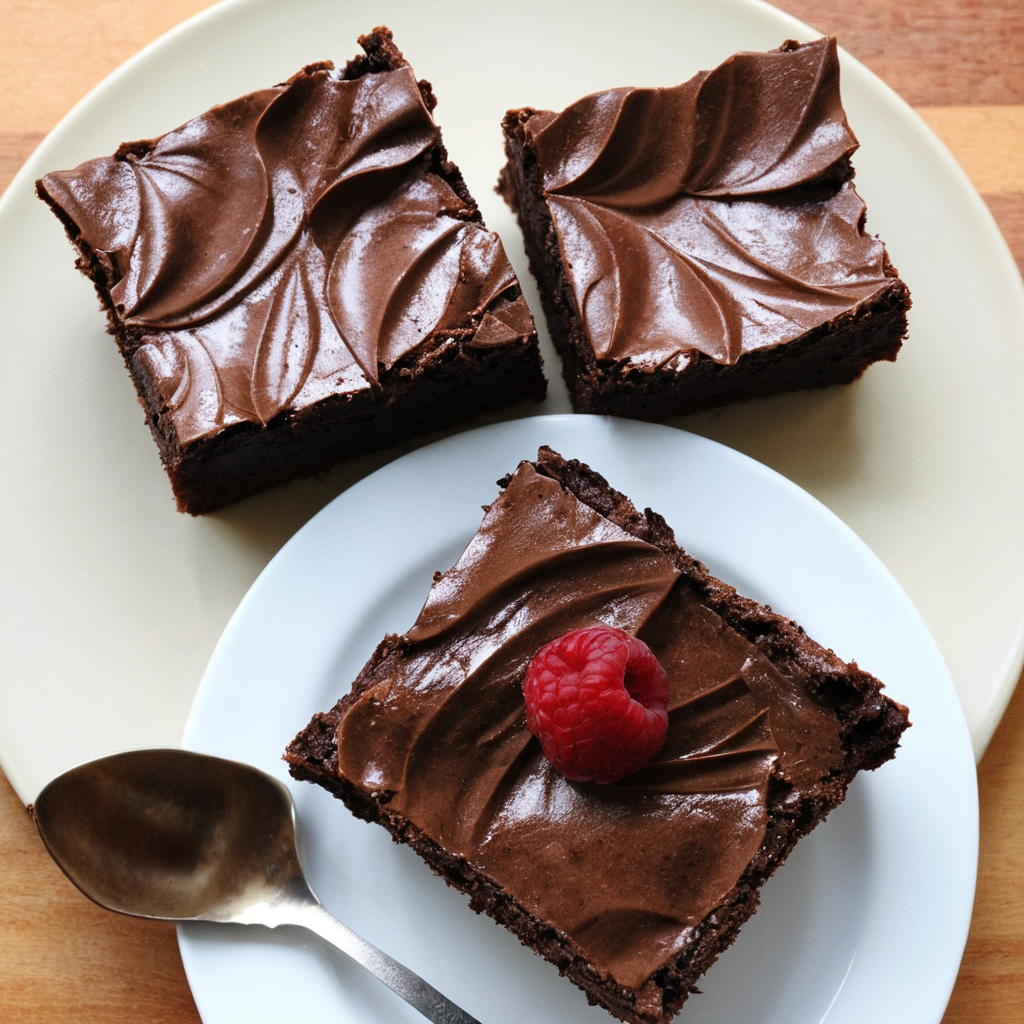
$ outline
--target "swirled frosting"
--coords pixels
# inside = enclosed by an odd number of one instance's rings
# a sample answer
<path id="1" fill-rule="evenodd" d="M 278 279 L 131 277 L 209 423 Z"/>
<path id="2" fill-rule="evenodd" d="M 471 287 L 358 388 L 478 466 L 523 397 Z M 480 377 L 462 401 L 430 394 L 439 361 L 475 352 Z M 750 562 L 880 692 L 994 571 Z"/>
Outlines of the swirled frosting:
<path id="1" fill-rule="evenodd" d="M 797 785 L 819 780 L 840 750 L 836 722 L 696 596 L 667 554 L 621 529 L 525 463 L 487 512 L 483 525 L 454 568 L 437 581 L 414 626 L 401 640 L 401 655 L 385 660 L 346 710 L 338 730 L 338 771 L 384 800 L 392 808 L 510 892 L 531 913 L 568 934 L 597 966 L 623 985 L 639 986 L 664 962 L 684 949 L 697 926 L 732 890 L 766 836 L 768 782 L 773 773 Z M 640 635 L 669 673 L 669 737 L 652 764 L 611 786 L 568 782 L 546 759 L 527 729 L 520 681 L 539 647 L 572 629 L 602 623 Z"/>
<path id="2" fill-rule="evenodd" d="M 136 368 L 150 379 L 171 416 L 181 444 L 244 420 L 265 424 L 284 410 L 302 408 L 330 395 L 370 388 L 381 373 L 431 339 L 460 338 L 482 346 L 498 345 L 532 334 L 533 322 L 498 236 L 484 229 L 475 206 L 433 167 L 443 157 L 440 134 L 408 65 L 347 80 L 327 63 L 309 67 L 281 86 L 248 95 L 210 111 L 152 142 L 124 145 L 115 156 L 44 176 L 40 188 L 74 225 L 105 273 L 114 315 L 124 329 Z"/>
<path id="3" fill-rule="evenodd" d="M 745 352 L 782 345 L 864 303 L 888 286 L 882 243 L 864 232 L 865 206 L 850 183 L 849 157 L 858 146 L 841 106 L 836 40 L 823 39 L 807 44 L 786 43 L 778 52 L 740 54 L 674 88 L 621 88 L 590 95 L 560 113 L 536 112 L 524 123 L 525 140 L 535 156 L 573 298 L 598 360 L 628 360 L 637 367 L 683 369 L 699 351 L 719 364 L 733 364 Z"/>

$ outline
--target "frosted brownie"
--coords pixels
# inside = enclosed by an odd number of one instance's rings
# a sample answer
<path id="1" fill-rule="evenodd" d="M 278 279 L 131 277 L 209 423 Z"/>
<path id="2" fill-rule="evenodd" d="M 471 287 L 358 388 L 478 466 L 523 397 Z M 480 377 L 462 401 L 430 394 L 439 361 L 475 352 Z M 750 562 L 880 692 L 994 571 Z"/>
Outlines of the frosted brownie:
<path id="1" fill-rule="evenodd" d="M 787 42 L 777 52 L 737 54 L 716 68 L 673 88 L 621 88 L 593 94 L 557 113 L 526 108 L 509 112 L 504 122 L 508 160 L 498 188 L 517 213 L 575 411 L 653 419 L 778 392 L 850 382 L 875 360 L 895 360 L 905 335 L 910 297 L 880 241 L 865 231 L 865 206 L 852 185 L 851 155 L 858 146 L 842 107 L 835 39 L 802 44 Z"/>
<path id="2" fill-rule="evenodd" d="M 534 323 L 498 236 L 488 231 L 431 115 L 435 102 L 429 83 L 417 79 L 385 28 L 360 39 L 365 52 L 339 72 L 329 63 L 311 64 L 285 83 L 219 106 L 158 139 L 123 144 L 114 156 L 44 176 L 36 188 L 64 224 L 79 253 L 78 266 L 94 283 L 152 429 L 181 511 L 203 513 L 285 480 L 325 469 L 332 463 L 491 409 L 546 393 Z"/>
<path id="3" fill-rule="evenodd" d="M 590 1000 L 633 1024 L 665 1024 L 757 906 L 759 888 L 802 837 L 843 800 L 852 777 L 891 758 L 908 723 L 906 709 L 882 695 L 880 681 L 812 641 L 798 625 L 741 596 L 679 548 L 663 518 L 649 511 L 642 513 L 589 468 L 542 448 L 536 463 L 524 463 L 510 476 L 457 565 L 438 578 L 412 630 L 383 640 L 348 692 L 329 712 L 316 715 L 285 752 L 293 776 L 323 785 L 360 817 L 383 824 L 397 841 L 408 843 L 445 879 L 580 986 Z M 647 766 L 613 784 L 570 783 L 548 762 L 528 730 L 521 681 L 539 648 L 571 630 L 597 624 L 618 627 L 644 640 L 669 675 L 669 733 L 664 747 Z"/>

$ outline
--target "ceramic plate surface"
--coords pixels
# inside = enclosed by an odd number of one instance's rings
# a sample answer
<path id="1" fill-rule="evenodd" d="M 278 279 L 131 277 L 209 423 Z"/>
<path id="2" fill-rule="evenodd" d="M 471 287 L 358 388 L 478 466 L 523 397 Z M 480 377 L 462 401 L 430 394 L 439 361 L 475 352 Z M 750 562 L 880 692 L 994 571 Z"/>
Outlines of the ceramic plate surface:
<path id="1" fill-rule="evenodd" d="M 178 515 L 127 375 L 57 219 L 34 197 L 32 183 L 42 173 L 113 151 L 122 140 L 155 136 L 220 102 L 285 78 L 311 60 L 352 56 L 357 34 L 387 22 L 419 74 L 434 81 L 445 138 L 491 225 L 501 233 L 534 309 L 540 309 L 514 220 L 491 188 L 503 159 L 498 119 L 510 105 L 561 107 L 589 91 L 618 84 L 673 84 L 743 48 L 762 49 L 815 33 L 770 7 L 746 0 L 641 0 L 573 5 L 524 0 L 514 10 L 469 0 L 430 4 L 399 0 L 233 0 L 191 21 L 138 55 L 87 97 L 42 144 L 0 202 L 0 309 L 5 382 L 0 414 L 0 474 L 6 486 L 0 516 L 0 761 L 18 792 L 28 802 L 56 772 L 128 745 L 176 745 L 204 666 L 232 610 L 271 556 L 320 507 L 368 472 L 431 439 L 421 439 L 198 520 Z M 910 339 L 896 364 L 876 366 L 854 386 L 776 398 L 689 418 L 680 424 L 746 452 L 798 482 L 849 523 L 883 560 L 920 609 L 953 672 L 978 753 L 992 732 L 1019 672 L 1024 601 L 1024 403 L 1024 288 L 985 206 L 940 143 L 893 93 L 844 53 L 842 93 L 862 147 L 856 156 L 857 181 L 869 207 L 869 227 L 882 235 L 914 295 Z M 547 403 L 496 414 L 489 421 L 569 409 L 557 378 Z M 49 756 L 37 758 L 37 723 L 48 721 Z"/>
<path id="2" fill-rule="evenodd" d="M 486 1024 L 608 1022 L 610 1018 L 505 930 L 468 910 L 467 899 L 436 878 L 410 849 L 394 845 L 384 829 L 358 821 L 323 789 L 289 780 L 280 754 L 314 712 L 333 706 L 384 635 L 411 627 L 436 571 L 452 566 L 480 523 L 480 507 L 497 496 L 496 480 L 544 443 L 591 464 L 636 502 L 664 513 L 683 546 L 739 590 L 798 620 L 813 637 L 882 678 L 890 695 L 910 706 L 913 723 L 895 760 L 854 780 L 847 802 L 798 847 L 764 892 L 764 904 L 682 1012 L 688 1024 L 747 1021 L 763 1024 L 938 1024 L 956 975 L 970 917 L 977 849 L 977 807 L 973 758 L 963 715 L 944 661 L 910 600 L 870 550 L 824 506 L 778 474 L 722 445 L 671 428 L 596 417 L 554 416 L 498 424 L 439 442 L 392 463 L 342 494 L 286 544 L 245 597 L 215 650 L 187 725 L 187 747 L 249 762 L 288 782 L 297 804 L 302 855 L 315 890 L 338 917 L 421 974 Z M 190 925 L 179 932 L 185 967 L 205 1024 L 281 1021 L 301 1012 L 345 1024 L 422 1020 L 387 990 L 314 938 L 295 930 Z"/>

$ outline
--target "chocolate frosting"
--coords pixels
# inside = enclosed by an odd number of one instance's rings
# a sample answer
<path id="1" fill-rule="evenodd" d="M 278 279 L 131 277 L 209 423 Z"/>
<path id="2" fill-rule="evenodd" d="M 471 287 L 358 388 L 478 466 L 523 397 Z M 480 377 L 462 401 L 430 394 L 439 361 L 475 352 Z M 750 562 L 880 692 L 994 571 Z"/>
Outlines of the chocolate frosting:
<path id="1" fill-rule="evenodd" d="M 264 424 L 284 410 L 301 408 L 329 395 L 369 388 L 385 370 L 429 340 L 459 337 L 476 345 L 500 345 L 532 334 L 534 325 L 498 236 L 483 229 L 476 207 L 431 166 L 441 151 L 440 134 L 408 65 L 347 80 L 326 64 L 310 66 L 285 84 L 219 106 L 153 142 L 125 145 L 116 155 L 43 177 L 40 188 L 71 220 L 105 272 L 116 316 L 136 346 L 133 358 L 156 384 L 183 444 L 245 419 Z"/>
<path id="2" fill-rule="evenodd" d="M 737 54 L 715 69 L 674 88 L 620 88 L 587 96 L 560 113 L 537 112 L 524 123 L 525 137 L 536 158 L 576 307 L 598 359 L 627 360 L 640 368 L 685 367 L 699 351 L 720 364 L 733 364 L 742 353 L 785 343 L 865 302 L 889 285 L 882 244 L 864 232 L 865 207 L 849 182 L 849 157 L 858 145 L 842 109 L 835 39 L 823 39 L 807 44 L 786 43 L 778 52 Z"/>
<path id="3" fill-rule="evenodd" d="M 820 780 L 841 749 L 835 720 L 697 598 L 668 555 L 617 527 L 525 463 L 488 511 L 478 533 L 453 569 L 437 581 L 414 627 L 401 640 L 399 654 L 383 660 L 346 710 L 338 731 L 338 771 L 353 782 L 385 797 L 389 806 L 507 890 L 531 913 L 566 933 L 598 966 L 623 985 L 639 986 L 664 962 L 684 949 L 697 926 L 734 888 L 765 836 L 769 779 L 774 775 L 798 785 Z M 572 629 L 603 623 L 642 637 L 670 676 L 669 731 L 664 748 L 647 767 L 611 786 L 569 782 L 547 761 L 526 726 L 521 684 L 528 662 L 541 646 Z"/>

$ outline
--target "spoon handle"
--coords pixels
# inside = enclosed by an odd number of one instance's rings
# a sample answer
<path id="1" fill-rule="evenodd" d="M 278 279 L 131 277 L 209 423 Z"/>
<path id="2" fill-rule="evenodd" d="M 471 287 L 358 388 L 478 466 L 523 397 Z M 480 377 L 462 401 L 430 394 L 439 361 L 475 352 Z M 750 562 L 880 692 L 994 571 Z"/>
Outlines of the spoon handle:
<path id="1" fill-rule="evenodd" d="M 335 918 L 320 903 L 311 903 L 293 910 L 291 922 L 308 928 L 341 950 L 364 967 L 434 1024 L 481 1024 L 476 1019 L 464 1011 L 412 971 L 361 937 Z"/>

